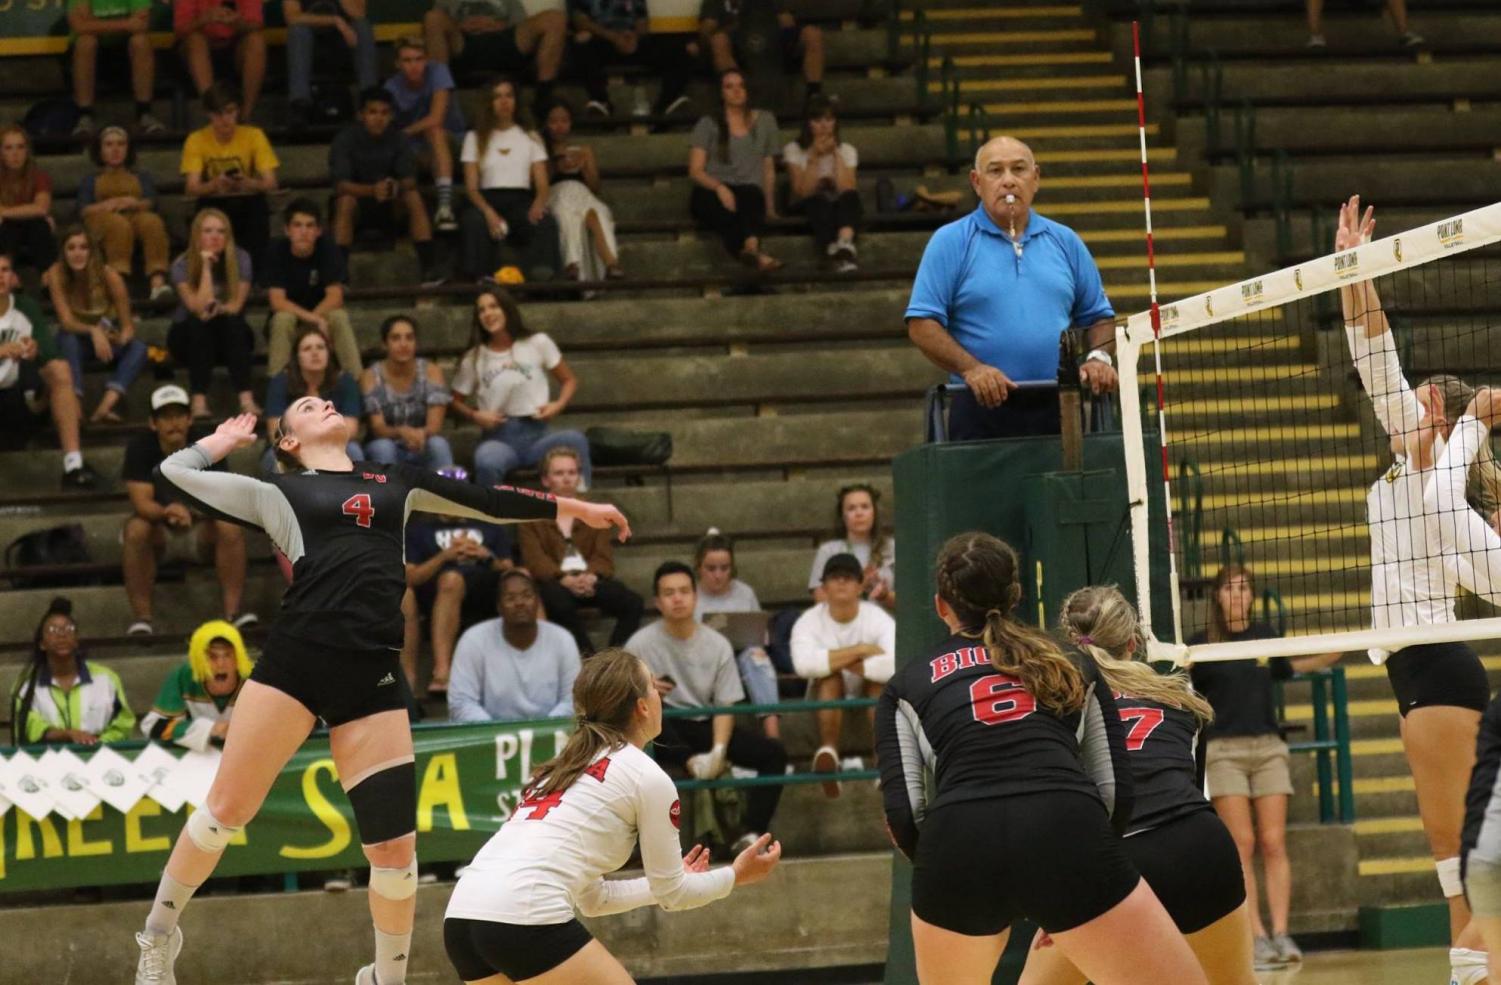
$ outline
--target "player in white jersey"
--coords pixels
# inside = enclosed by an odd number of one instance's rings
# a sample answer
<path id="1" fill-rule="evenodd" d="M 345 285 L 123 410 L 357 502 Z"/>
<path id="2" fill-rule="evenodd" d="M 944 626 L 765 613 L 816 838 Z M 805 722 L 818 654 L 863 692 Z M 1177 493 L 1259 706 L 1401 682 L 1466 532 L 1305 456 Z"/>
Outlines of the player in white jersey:
<path id="1" fill-rule="evenodd" d="M 1473 566 L 1459 563 L 1455 547 L 1455 514 L 1441 511 L 1434 497 L 1436 479 L 1453 471 L 1441 466 L 1451 435 L 1476 391 L 1452 375 L 1431 377 L 1414 389 L 1405 381 L 1390 326 L 1373 282 L 1365 281 L 1339 288 L 1346 332 L 1354 364 L 1377 416 L 1389 436 L 1394 460 L 1389 470 L 1374 483 L 1367 498 L 1372 570 L 1372 624 L 1375 629 L 1454 622 L 1454 602 L 1458 584 L 1474 589 Z M 1464 899 L 1459 859 L 1465 802 L 1481 715 L 1490 699 L 1485 670 L 1473 648 L 1462 642 L 1409 645 L 1394 652 L 1371 650 L 1372 660 L 1385 665 L 1399 708 L 1403 746 L 1414 777 L 1420 815 L 1451 915 L 1451 985 L 1472 985 L 1485 979 L 1486 967 L 1477 929 L 1467 928 L 1471 915 Z M 1341 206 L 1335 250 L 1348 250 L 1367 240 L 1374 229 L 1373 209 L 1361 213 L 1358 195 Z M 1460 469 L 1462 489 L 1469 470 Z"/>
<path id="2" fill-rule="evenodd" d="M 634 979 L 578 921 L 576 911 L 588 917 L 616 913 L 655 903 L 670 910 L 695 908 L 726 897 L 735 887 L 763 880 L 780 861 L 781 847 L 766 834 L 739 855 L 731 866 L 710 871 L 708 853 L 698 846 L 683 857 L 679 839 L 680 803 L 672 780 L 642 748 L 661 732 L 661 700 L 646 664 L 623 649 L 608 649 L 587 660 L 573 687 L 578 728 L 556 758 L 538 767 L 516 812 L 484 846 L 454 888 L 443 928 L 447 952 L 461 979 L 470 985 L 509 985 L 523 982 L 547 985 L 629 985 Z M 639 840 L 645 877 L 607 881 L 604 876 L 626 864 Z"/>

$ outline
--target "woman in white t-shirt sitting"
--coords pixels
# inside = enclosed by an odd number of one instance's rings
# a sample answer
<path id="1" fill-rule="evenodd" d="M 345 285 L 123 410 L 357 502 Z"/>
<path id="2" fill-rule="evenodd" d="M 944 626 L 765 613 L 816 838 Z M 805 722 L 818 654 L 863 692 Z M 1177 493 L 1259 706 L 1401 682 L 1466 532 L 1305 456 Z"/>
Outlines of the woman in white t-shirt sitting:
<path id="1" fill-rule="evenodd" d="M 483 107 L 477 128 L 466 134 L 461 152 L 466 194 L 470 206 L 462 217 L 461 273 L 477 281 L 493 274 L 499 265 L 499 247 L 505 242 L 523 249 L 527 275 L 536 281 L 550 279 L 559 270 L 557 222 L 546 211 L 550 191 L 547 170 L 547 153 L 537 136 L 518 125 L 516 88 L 514 82 L 504 78 L 493 85 L 489 102 Z"/>
<path id="2" fill-rule="evenodd" d="M 783 161 L 790 177 L 789 202 L 792 211 L 802 211 L 808 218 L 817 247 L 826 255 L 837 272 L 844 273 L 857 271 L 855 236 L 864 211 L 857 188 L 858 153 L 852 144 L 841 142 L 835 104 L 827 97 L 816 95 L 808 100 L 803 128 L 798 138 L 786 144 L 783 150 Z"/>
<path id="3" fill-rule="evenodd" d="M 754 588 L 737 577 L 733 540 L 712 526 L 695 546 L 695 566 L 698 576 L 695 615 L 701 622 L 706 615 L 718 613 L 759 613 L 763 609 Z M 747 695 L 752 704 L 773 704 L 779 701 L 776 670 L 764 645 L 745 646 L 736 653 L 737 665 Z M 763 731 L 770 738 L 779 738 L 779 717 L 775 715 L 762 716 Z"/>
<path id="4" fill-rule="evenodd" d="M 513 297 L 494 287 L 482 290 L 476 298 L 469 349 L 461 356 L 452 385 L 454 413 L 479 425 L 482 434 L 473 459 L 478 483 L 488 486 L 503 482 L 508 473 L 518 467 L 536 465 L 550 448 L 567 445 L 578 453 L 584 488 L 590 477 L 589 444 L 578 430 L 549 431 L 547 423 L 562 412 L 576 392 L 577 380 L 554 342 L 547 334 L 530 332 Z M 559 383 L 558 397 L 550 400 L 549 375 Z"/>
<path id="5" fill-rule="evenodd" d="M 856 483 L 840 489 L 836 496 L 835 537 L 819 545 L 810 569 L 809 590 L 815 602 L 823 602 L 822 574 L 829 557 L 843 553 L 853 554 L 863 566 L 862 597 L 894 613 L 896 606 L 895 577 L 895 539 L 881 533 L 879 505 L 880 491 L 867 483 Z"/>

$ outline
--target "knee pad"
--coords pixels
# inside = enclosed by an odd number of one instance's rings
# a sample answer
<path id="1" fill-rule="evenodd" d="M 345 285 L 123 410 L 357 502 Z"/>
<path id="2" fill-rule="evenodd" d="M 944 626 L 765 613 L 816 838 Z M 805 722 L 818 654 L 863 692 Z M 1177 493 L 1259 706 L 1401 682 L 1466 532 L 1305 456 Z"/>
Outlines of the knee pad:
<path id="1" fill-rule="evenodd" d="M 1460 858 L 1456 856 L 1436 861 L 1435 866 L 1443 894 L 1447 898 L 1459 897 L 1464 895 L 1464 888 L 1461 875 Z"/>
<path id="2" fill-rule="evenodd" d="M 362 844 L 376 844 L 392 840 L 414 832 L 416 815 L 415 762 L 410 761 L 382 769 L 368 776 L 347 791 L 359 830 Z"/>
<path id="3" fill-rule="evenodd" d="M 1461 948 L 1451 948 L 1449 953 L 1451 965 L 1451 985 L 1474 985 L 1487 980 L 1488 973 L 1487 964 L 1487 952 Z"/>
<path id="4" fill-rule="evenodd" d="M 418 886 L 418 873 L 415 852 L 413 858 L 405 867 L 391 868 L 372 866 L 370 871 L 369 886 L 370 891 L 384 898 L 396 901 L 408 899 L 416 893 Z"/>
<path id="5" fill-rule="evenodd" d="M 192 812 L 185 826 L 187 833 L 197 847 L 207 853 L 216 854 L 224 850 L 231 840 L 244 829 L 239 826 L 229 826 L 218 820 L 205 806 Z"/>

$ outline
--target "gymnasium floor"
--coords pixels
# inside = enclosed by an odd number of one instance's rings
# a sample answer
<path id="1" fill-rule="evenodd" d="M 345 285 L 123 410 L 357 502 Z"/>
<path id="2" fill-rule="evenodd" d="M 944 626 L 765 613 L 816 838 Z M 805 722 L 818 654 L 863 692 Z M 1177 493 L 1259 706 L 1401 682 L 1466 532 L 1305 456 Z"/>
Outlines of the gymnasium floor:
<path id="1" fill-rule="evenodd" d="M 1312 953 L 1307 956 L 1300 969 L 1263 974 L 1260 985 L 1431 985 L 1439 985 L 1448 980 L 1447 950 L 1429 949 L 1385 951 L 1344 951 Z"/>

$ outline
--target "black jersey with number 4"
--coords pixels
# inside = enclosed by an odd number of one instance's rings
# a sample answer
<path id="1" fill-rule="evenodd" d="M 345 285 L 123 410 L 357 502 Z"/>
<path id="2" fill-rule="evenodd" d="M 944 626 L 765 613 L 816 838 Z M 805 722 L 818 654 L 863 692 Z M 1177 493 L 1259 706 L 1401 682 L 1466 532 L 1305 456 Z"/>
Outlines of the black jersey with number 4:
<path id="1" fill-rule="evenodd" d="M 293 564 L 294 580 L 284 596 L 275 631 L 298 639 L 348 649 L 400 649 L 403 635 L 402 598 L 405 591 L 404 530 L 408 515 L 415 510 L 500 522 L 556 518 L 556 503 L 551 496 L 507 487 L 488 489 L 443 477 L 429 471 L 401 464 L 356 463 L 351 472 L 304 471 L 261 478 L 208 471 L 209 459 L 195 444 L 167 458 L 159 468 L 163 477 L 203 510 L 232 521 L 262 529 Z"/>
<path id="2" fill-rule="evenodd" d="M 1127 765 L 1122 720 L 1091 656 L 1067 646 L 1063 649 L 1083 672 L 1087 693 L 1082 709 L 1061 717 L 1041 706 L 1016 678 L 996 672 L 980 639 L 957 633 L 902 668 L 887 684 L 877 705 L 876 736 L 887 825 L 899 849 L 912 858 L 924 813 L 950 803 L 1053 791 L 1078 791 L 1102 799 L 1118 831 L 1123 831 L 1132 811 L 1132 780 Z"/>
<path id="3" fill-rule="evenodd" d="M 1159 827 L 1183 816 L 1213 808 L 1203 794 L 1202 761 L 1198 739 L 1199 726 L 1197 718 L 1186 710 L 1147 699 L 1116 693 L 1114 698 L 1124 726 L 1128 762 L 1134 782 L 1135 808 L 1126 834 L 1133 834 Z"/>

